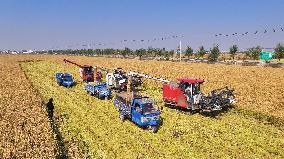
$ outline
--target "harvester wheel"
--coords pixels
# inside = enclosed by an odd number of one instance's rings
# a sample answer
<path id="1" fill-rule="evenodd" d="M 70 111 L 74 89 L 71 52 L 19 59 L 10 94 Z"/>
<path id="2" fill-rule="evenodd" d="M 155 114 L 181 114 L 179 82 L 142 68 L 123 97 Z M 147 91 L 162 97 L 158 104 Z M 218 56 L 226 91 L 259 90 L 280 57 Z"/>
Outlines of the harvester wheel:
<path id="1" fill-rule="evenodd" d="M 121 121 L 125 121 L 125 115 L 121 114 L 120 113 L 120 117 Z"/>
<path id="2" fill-rule="evenodd" d="M 96 96 L 99 100 L 100 98 L 100 97 L 99 93 L 96 93 Z"/>
<path id="3" fill-rule="evenodd" d="M 88 92 L 90 96 L 93 96 L 93 93 L 92 92 Z"/>
<path id="4" fill-rule="evenodd" d="M 158 127 L 156 126 L 151 126 L 150 130 L 152 131 L 150 132 L 157 133 L 158 129 Z"/>

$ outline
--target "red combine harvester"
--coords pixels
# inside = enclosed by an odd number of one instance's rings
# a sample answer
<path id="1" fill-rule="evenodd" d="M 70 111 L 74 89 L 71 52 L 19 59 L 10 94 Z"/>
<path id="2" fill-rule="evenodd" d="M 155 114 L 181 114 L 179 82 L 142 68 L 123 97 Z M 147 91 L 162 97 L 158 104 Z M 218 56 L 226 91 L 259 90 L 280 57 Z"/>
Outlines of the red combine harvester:
<path id="1" fill-rule="evenodd" d="M 179 83 L 167 83 L 163 84 L 163 98 L 164 102 L 168 104 L 177 106 L 181 108 L 191 109 L 192 110 L 197 109 L 193 107 L 196 103 L 197 104 L 201 97 L 200 86 L 204 81 L 204 80 L 197 79 L 181 78 L 179 79 L 177 79 Z"/>
<path id="2" fill-rule="evenodd" d="M 80 78 L 81 77 L 83 81 L 84 82 L 94 82 L 94 70 L 93 66 L 87 65 L 81 65 L 66 59 L 64 59 L 65 64 L 66 63 L 70 63 L 75 65 L 79 67 Z M 102 74 L 100 70 L 99 69 L 95 69 L 96 73 L 96 79 L 97 81 L 101 81 L 102 77 Z"/>
<path id="3" fill-rule="evenodd" d="M 210 95 L 205 96 L 201 91 L 200 87 L 204 80 L 198 79 L 184 78 L 180 78 L 176 80 L 179 82 L 171 82 L 168 80 L 161 78 L 154 77 L 144 74 L 135 72 L 131 72 L 127 75 L 134 76 L 139 76 L 144 78 L 162 82 L 163 84 L 163 100 L 165 104 L 173 106 L 179 108 L 186 109 L 191 111 L 195 111 L 197 110 L 205 112 L 210 112 L 223 110 L 226 107 L 234 103 L 235 101 L 235 97 L 233 93 L 234 90 L 230 89 L 226 87 L 225 88 L 211 91 Z"/>

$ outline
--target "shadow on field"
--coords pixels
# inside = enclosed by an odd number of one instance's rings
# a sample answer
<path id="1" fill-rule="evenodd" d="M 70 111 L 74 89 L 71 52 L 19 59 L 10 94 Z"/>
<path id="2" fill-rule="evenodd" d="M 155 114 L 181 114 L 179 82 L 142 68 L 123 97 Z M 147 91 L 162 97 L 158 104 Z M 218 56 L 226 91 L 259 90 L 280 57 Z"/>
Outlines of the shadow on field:
<path id="1" fill-rule="evenodd" d="M 193 111 L 189 110 L 189 109 L 177 107 L 169 104 L 165 104 L 164 106 L 171 109 L 175 110 L 179 113 L 186 114 L 186 115 L 190 115 L 199 114 L 203 116 L 217 119 L 219 117 L 224 113 L 226 113 L 233 109 L 235 107 L 232 105 L 228 106 L 223 109 L 219 111 L 213 111 L 209 112 L 197 110 Z"/>
<path id="2" fill-rule="evenodd" d="M 55 121 L 53 117 L 50 121 L 51 127 L 53 131 L 53 132 L 55 135 L 57 143 L 57 145 L 59 152 L 58 156 L 55 158 L 62 159 L 66 159 L 68 158 L 68 154 L 66 148 L 65 149 L 64 139 L 59 129 L 59 127 L 56 121 L 56 119 Z"/>
<path id="3" fill-rule="evenodd" d="M 228 112 L 234 108 L 236 108 L 232 105 L 228 105 L 230 106 L 225 107 L 221 110 L 209 112 L 200 112 L 200 114 L 206 117 L 215 118 L 217 119 L 219 117 L 223 114 Z"/>
<path id="4" fill-rule="evenodd" d="M 48 115 L 49 120 L 51 125 L 51 127 L 56 138 L 58 151 L 59 153 L 57 157 L 58 158 L 63 159 L 68 158 L 66 149 L 64 143 L 64 139 L 59 129 L 59 127 L 55 117 L 54 116 L 54 109 L 53 98 L 50 98 L 48 103 L 46 104 L 46 108 Z"/>

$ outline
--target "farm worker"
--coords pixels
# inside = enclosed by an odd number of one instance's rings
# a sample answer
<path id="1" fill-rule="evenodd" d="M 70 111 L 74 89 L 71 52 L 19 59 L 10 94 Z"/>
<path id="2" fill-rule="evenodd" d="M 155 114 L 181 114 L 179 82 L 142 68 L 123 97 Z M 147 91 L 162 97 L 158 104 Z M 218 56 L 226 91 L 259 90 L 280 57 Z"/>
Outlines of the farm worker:
<path id="1" fill-rule="evenodd" d="M 188 102 L 190 102 L 191 96 L 191 88 L 190 83 L 185 89 L 185 94 Z"/>
<path id="2" fill-rule="evenodd" d="M 48 104 L 47 102 L 48 116 L 51 120 L 53 117 L 54 107 L 53 102 L 53 98 L 50 98 Z"/>
<path id="3" fill-rule="evenodd" d="M 101 70 L 98 69 L 96 72 L 96 79 L 97 81 L 101 81 L 102 79 L 102 75 Z"/>

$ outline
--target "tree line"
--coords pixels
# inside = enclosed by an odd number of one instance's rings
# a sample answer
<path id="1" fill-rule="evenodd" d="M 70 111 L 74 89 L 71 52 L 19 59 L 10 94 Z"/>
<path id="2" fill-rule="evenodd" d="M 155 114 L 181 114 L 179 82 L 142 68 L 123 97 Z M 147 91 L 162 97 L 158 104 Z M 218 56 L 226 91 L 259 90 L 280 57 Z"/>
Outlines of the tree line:
<path id="1" fill-rule="evenodd" d="M 139 49 L 133 50 L 127 47 L 123 49 L 114 49 L 110 48 L 104 49 L 81 49 L 73 50 L 69 49 L 65 50 L 52 50 L 36 52 L 38 53 L 59 54 L 78 55 L 95 56 L 93 55 L 100 56 L 120 56 L 125 58 L 128 57 L 139 57 L 140 60 L 144 57 L 161 57 L 167 60 L 180 56 L 175 50 L 167 50 L 164 48 L 154 48 L 150 47 L 146 49 L 143 48 Z M 202 45 L 198 50 L 194 51 L 190 46 L 187 46 L 185 51 L 182 52 L 184 56 L 188 58 L 203 59 L 205 58 L 205 54 L 208 61 L 214 62 L 220 60 L 221 53 L 219 49 L 219 45 L 214 45 L 211 49 L 207 50 Z M 259 46 L 250 48 L 246 51 L 240 53 L 237 45 L 232 45 L 229 49 L 228 55 L 230 55 L 231 59 L 234 61 L 237 54 L 243 54 L 247 59 L 258 60 L 263 47 Z M 274 50 L 275 58 L 279 59 L 284 58 L 284 44 L 277 44 Z"/>

